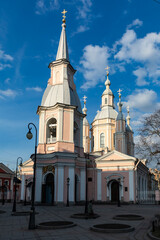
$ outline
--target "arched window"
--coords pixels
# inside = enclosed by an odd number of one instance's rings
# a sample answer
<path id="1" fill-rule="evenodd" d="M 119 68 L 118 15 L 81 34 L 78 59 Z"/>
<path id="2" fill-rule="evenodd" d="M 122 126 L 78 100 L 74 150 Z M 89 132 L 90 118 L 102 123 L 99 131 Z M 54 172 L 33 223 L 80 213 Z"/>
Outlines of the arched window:
<path id="1" fill-rule="evenodd" d="M 54 118 L 52 118 L 48 121 L 47 126 L 47 143 L 52 143 L 56 142 L 57 132 L 57 120 Z"/>
<path id="2" fill-rule="evenodd" d="M 100 146 L 102 149 L 105 145 L 105 137 L 104 133 L 101 133 L 100 136 Z"/>
<path id="3" fill-rule="evenodd" d="M 105 104 L 107 104 L 107 98 L 105 98 Z"/>

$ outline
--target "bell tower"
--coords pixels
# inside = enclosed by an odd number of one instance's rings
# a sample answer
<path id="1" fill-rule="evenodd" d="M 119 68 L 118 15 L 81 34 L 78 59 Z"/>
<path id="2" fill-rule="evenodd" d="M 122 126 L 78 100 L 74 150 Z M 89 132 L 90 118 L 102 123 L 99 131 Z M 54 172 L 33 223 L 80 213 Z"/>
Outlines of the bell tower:
<path id="1" fill-rule="evenodd" d="M 63 16 L 62 23 L 62 29 L 58 49 L 56 57 L 56 60 L 50 63 L 49 66 L 51 73 L 48 83 L 47 87 L 43 95 L 41 106 L 38 107 L 37 113 L 39 116 L 39 136 L 38 153 L 64 152 L 77 152 L 80 156 L 83 151 L 83 120 L 84 114 L 82 113 L 80 101 L 77 93 L 73 78 L 76 71 L 72 66 L 69 59 L 67 40 L 66 33 L 66 17 L 65 15 L 67 11 L 62 12 Z"/>

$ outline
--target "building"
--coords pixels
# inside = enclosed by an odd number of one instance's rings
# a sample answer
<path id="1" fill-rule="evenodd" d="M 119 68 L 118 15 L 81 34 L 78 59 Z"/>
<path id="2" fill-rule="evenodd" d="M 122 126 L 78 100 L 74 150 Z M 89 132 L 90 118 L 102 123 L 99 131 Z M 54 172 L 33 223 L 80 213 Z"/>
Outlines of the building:
<path id="1" fill-rule="evenodd" d="M 12 198 L 13 200 L 13 182 L 15 174 L 12 170 L 10 170 L 7 166 L 2 163 L 0 163 L 0 201 L 7 200 L 7 201 L 11 201 Z"/>
<path id="2" fill-rule="evenodd" d="M 74 74 L 76 71 L 71 64 L 69 58 L 66 34 L 66 23 L 64 16 L 62 26 L 62 30 L 57 53 L 56 60 L 49 64 L 51 75 L 48 81 L 47 87 L 43 95 L 42 101 L 40 106 L 38 106 L 37 113 L 39 116 L 39 136 L 37 153 L 36 184 L 35 201 L 39 203 L 62 204 L 66 204 L 67 200 L 67 180 L 69 177 L 69 199 L 70 203 L 74 204 L 81 201 L 85 201 L 86 195 L 86 184 L 88 187 L 88 199 L 91 200 L 105 202 L 115 202 L 119 200 L 123 202 L 136 202 L 138 198 L 138 187 L 146 193 L 147 189 L 146 178 L 147 168 L 143 162 L 134 158 L 134 149 L 133 132 L 130 123 L 129 108 L 127 119 L 123 114 L 121 98 L 121 90 L 119 90 L 119 111 L 117 112 L 114 105 L 114 96 L 110 88 L 109 72 L 107 67 L 107 78 L 105 84 L 106 88 L 102 95 L 101 111 L 98 112 L 91 125 L 91 140 L 90 137 L 90 126 L 87 119 L 86 97 L 84 97 L 84 107 L 82 111 L 74 80 Z M 24 200 L 25 190 L 25 178 L 30 184 L 30 188 L 28 187 L 27 193 L 28 199 L 31 192 L 33 169 L 33 162 L 35 157 L 34 153 L 29 160 L 22 165 L 21 172 L 21 200 Z M 137 181 L 146 182 L 142 186 Z"/>

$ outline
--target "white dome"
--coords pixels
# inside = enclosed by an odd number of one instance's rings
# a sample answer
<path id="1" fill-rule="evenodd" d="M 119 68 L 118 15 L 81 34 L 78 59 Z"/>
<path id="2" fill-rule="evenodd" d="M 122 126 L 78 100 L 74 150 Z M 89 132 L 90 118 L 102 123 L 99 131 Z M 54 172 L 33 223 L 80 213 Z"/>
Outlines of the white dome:
<path id="1" fill-rule="evenodd" d="M 80 101 L 76 91 L 77 90 L 73 91 L 69 86 L 68 88 L 68 84 L 64 85 L 65 84 L 60 84 L 56 85 L 48 85 L 45 91 L 42 99 L 41 106 L 43 106 L 48 107 L 53 106 L 57 103 L 60 103 L 75 106 L 77 107 L 79 112 L 82 113 L 82 111 Z"/>
<path id="2" fill-rule="evenodd" d="M 108 106 L 104 107 L 101 109 L 102 110 L 98 112 L 94 119 L 95 120 L 105 119 L 107 118 L 116 119 L 118 114 L 116 110 L 114 109 L 112 108 L 114 107 Z"/>

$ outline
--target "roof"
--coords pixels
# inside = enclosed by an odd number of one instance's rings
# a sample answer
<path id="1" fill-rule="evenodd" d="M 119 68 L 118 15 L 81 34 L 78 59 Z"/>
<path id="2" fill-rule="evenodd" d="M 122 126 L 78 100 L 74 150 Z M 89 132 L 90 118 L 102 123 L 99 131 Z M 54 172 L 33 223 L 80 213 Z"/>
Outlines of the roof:
<path id="1" fill-rule="evenodd" d="M 0 172 L 3 173 L 7 173 L 13 175 L 15 174 L 12 170 L 8 168 L 5 164 L 1 163 L 0 164 L 0 169 L 1 169 L 5 172 Z"/>
<path id="2" fill-rule="evenodd" d="M 129 160 L 136 161 L 136 158 L 126 154 L 120 152 L 116 150 L 114 150 L 112 151 L 107 153 L 100 157 L 96 158 L 96 161 L 103 161 L 103 159 L 109 158 L 113 155 L 119 157 L 116 159 L 112 159 L 115 160 Z"/>
<path id="3" fill-rule="evenodd" d="M 106 106 L 102 108 L 101 111 L 98 112 L 94 119 L 94 121 L 97 120 L 109 118 L 114 119 L 116 119 L 118 113 L 117 112 L 112 106 Z"/>
<path id="4" fill-rule="evenodd" d="M 65 59 L 69 61 L 69 56 L 68 51 L 67 40 L 65 28 L 66 28 L 66 24 L 64 22 L 62 25 L 62 30 L 59 43 L 57 54 L 56 59 L 57 60 L 61 59 Z"/>
<path id="5" fill-rule="evenodd" d="M 48 84 L 46 89 L 43 95 L 42 102 L 41 101 L 41 106 L 49 107 L 53 106 L 57 103 L 67 104 L 69 105 L 76 106 L 78 111 L 81 113 L 82 113 L 82 111 L 80 101 L 76 91 L 74 91 L 70 88 L 68 84 L 64 85 L 65 84 L 51 85 Z"/>

